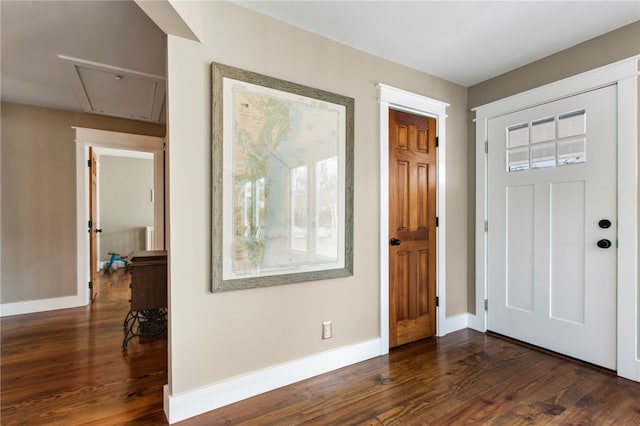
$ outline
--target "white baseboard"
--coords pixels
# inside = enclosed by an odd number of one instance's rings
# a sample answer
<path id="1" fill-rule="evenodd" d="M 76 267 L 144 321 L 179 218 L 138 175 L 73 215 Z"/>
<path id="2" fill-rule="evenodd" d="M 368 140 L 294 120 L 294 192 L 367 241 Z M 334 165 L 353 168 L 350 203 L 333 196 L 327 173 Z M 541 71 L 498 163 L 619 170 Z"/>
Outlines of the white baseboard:
<path id="1" fill-rule="evenodd" d="M 227 380 L 216 384 L 179 395 L 170 395 L 167 384 L 164 388 L 164 411 L 170 424 L 243 400 L 262 393 L 372 358 L 380 355 L 380 339 L 375 339 L 365 342 L 340 348 L 272 367 Z"/>
<path id="2" fill-rule="evenodd" d="M 75 295 L 77 296 L 72 296 L 46 299 L 0 304 L 0 317 L 1 317 L 48 311 L 62 309 L 84 306 L 88 304 L 88 300 L 82 300 L 85 298 Z"/>
<path id="3" fill-rule="evenodd" d="M 487 330 L 485 323 L 485 318 L 484 311 L 482 315 L 467 314 L 469 317 L 468 327 L 474 330 L 482 332 L 486 332 Z"/>
<path id="4" fill-rule="evenodd" d="M 469 314 L 466 313 L 450 317 L 445 318 L 445 321 L 441 322 L 438 331 L 438 337 L 442 337 L 450 333 L 467 328 L 469 323 Z"/>
<path id="5" fill-rule="evenodd" d="M 619 363 L 617 372 L 618 376 L 628 379 L 633 381 L 640 382 L 640 360 L 636 359 L 631 362 L 626 362 L 624 366 Z"/>

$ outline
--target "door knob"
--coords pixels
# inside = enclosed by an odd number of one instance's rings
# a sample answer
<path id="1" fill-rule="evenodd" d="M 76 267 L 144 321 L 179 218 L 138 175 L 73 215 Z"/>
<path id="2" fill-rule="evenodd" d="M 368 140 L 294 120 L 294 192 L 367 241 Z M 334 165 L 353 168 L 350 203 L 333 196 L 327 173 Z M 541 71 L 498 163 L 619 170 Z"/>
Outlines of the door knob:
<path id="1" fill-rule="evenodd" d="M 605 229 L 609 228 L 611 225 L 611 221 L 607 219 L 603 219 L 598 222 L 599 227 Z"/>
<path id="2" fill-rule="evenodd" d="M 602 239 L 597 242 L 597 246 L 600 248 L 606 249 L 611 247 L 612 244 L 610 240 L 606 239 Z"/>
<path id="3" fill-rule="evenodd" d="M 390 243 L 390 245 L 395 246 L 399 246 L 401 244 L 401 240 L 400 240 L 396 238 L 391 238 Z"/>
<path id="4" fill-rule="evenodd" d="M 101 233 L 102 231 L 102 229 L 96 229 L 95 232 L 97 233 Z"/>

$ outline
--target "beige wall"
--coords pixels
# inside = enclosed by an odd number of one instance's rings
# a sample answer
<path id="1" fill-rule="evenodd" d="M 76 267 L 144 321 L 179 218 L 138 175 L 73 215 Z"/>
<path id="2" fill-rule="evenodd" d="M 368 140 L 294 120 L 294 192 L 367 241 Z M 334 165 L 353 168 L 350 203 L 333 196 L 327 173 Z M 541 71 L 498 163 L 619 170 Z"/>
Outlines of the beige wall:
<path id="1" fill-rule="evenodd" d="M 379 217 L 378 213 L 379 107 L 376 83 L 381 82 L 450 103 L 447 122 L 447 315 L 466 313 L 467 215 L 466 88 L 343 46 L 226 2 L 204 2 L 188 5 L 203 8 L 198 14 L 204 22 L 201 44 L 171 36 L 168 40 L 169 122 L 170 269 L 171 353 L 170 383 L 172 396 L 243 374 L 303 357 L 379 337 Z M 355 142 L 354 273 L 352 277 L 224 293 L 211 294 L 210 204 L 211 176 L 211 80 L 210 63 L 218 62 L 355 98 Z M 320 338 L 321 322 L 333 320 L 334 337 L 325 341 Z"/>
<path id="2" fill-rule="evenodd" d="M 164 135 L 164 126 L 111 118 L 8 103 L 1 103 L 1 136 L 0 140 L 1 176 L 1 251 L 2 255 L 0 299 L 2 303 L 9 303 L 75 295 L 77 290 L 75 146 L 73 126 L 89 127 L 126 132 Z"/>
<path id="3" fill-rule="evenodd" d="M 582 43 L 542 59 L 468 88 L 468 107 L 472 108 L 518 93 L 615 62 L 636 55 L 640 53 L 640 21 L 631 24 Z"/>
<path id="4" fill-rule="evenodd" d="M 130 158 L 115 156 L 101 155 L 98 160 L 99 166 L 99 221 L 98 225 L 102 230 L 99 236 L 99 260 L 108 262 L 111 252 L 127 255 L 134 251 L 145 250 L 146 226 L 154 226 L 154 206 L 151 196 L 151 192 L 154 188 L 154 165 L 152 159 Z"/>
<path id="5" fill-rule="evenodd" d="M 640 22 L 636 22 L 582 43 L 517 69 L 468 88 L 468 105 L 469 109 L 578 74 L 627 58 L 640 54 Z M 469 155 L 469 180 L 468 184 L 470 189 L 468 202 L 469 248 L 471 254 L 475 245 L 475 196 L 474 192 L 475 184 L 475 124 L 469 121 L 468 133 Z M 475 259 L 470 254 L 468 267 L 469 275 L 468 301 L 469 311 L 475 313 L 475 280 L 473 273 L 475 266 Z"/>

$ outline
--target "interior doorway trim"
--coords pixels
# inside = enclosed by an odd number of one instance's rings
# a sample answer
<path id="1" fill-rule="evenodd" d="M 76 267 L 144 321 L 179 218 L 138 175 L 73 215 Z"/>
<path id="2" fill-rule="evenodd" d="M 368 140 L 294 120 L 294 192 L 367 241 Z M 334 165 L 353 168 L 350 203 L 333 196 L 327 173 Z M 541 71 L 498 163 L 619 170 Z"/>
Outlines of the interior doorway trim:
<path id="1" fill-rule="evenodd" d="M 436 318 L 436 333 L 439 337 L 453 330 L 446 324 L 446 198 L 445 183 L 446 109 L 450 104 L 380 83 L 379 84 L 380 132 L 380 165 L 380 225 L 380 318 L 381 354 L 389 353 L 389 272 L 388 268 L 389 250 L 388 238 L 389 234 L 388 220 L 389 216 L 389 156 L 388 149 L 389 109 L 395 109 L 411 113 L 435 118 L 437 123 L 437 135 L 439 142 L 437 150 L 437 187 L 436 214 L 439 219 L 437 231 L 436 254 L 436 286 L 439 299 Z"/>
<path id="2" fill-rule="evenodd" d="M 89 169 L 86 164 L 89 159 L 89 147 L 102 148 L 148 152 L 153 154 L 154 160 L 154 226 L 155 234 L 154 249 L 163 249 L 165 244 L 164 231 L 165 227 L 164 212 L 164 160 L 165 138 L 158 137 L 76 127 L 74 127 L 76 134 L 75 138 L 76 146 L 76 181 L 77 253 L 78 296 L 84 301 L 84 305 L 89 303 L 88 283 L 89 279 L 89 242 L 87 236 L 87 225 L 89 216 L 88 193 Z"/>
<path id="3" fill-rule="evenodd" d="M 640 382 L 640 290 L 638 286 L 638 84 L 638 69 L 640 54 L 621 61 L 475 108 L 476 114 L 476 315 L 470 315 L 469 327 L 482 331 L 487 331 L 487 318 L 485 307 L 487 296 L 487 232 L 484 224 L 487 219 L 487 159 L 485 147 L 489 119 L 609 85 L 617 85 L 617 109 L 618 113 L 617 132 L 617 176 L 618 244 L 617 279 L 617 375 Z"/>

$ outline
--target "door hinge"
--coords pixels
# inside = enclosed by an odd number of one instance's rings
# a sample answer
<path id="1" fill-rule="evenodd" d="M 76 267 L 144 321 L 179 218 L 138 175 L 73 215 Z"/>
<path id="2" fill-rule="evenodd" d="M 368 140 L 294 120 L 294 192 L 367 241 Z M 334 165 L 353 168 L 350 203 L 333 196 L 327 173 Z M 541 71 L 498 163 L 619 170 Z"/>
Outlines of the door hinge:
<path id="1" fill-rule="evenodd" d="M 88 288 L 91 289 L 93 288 L 93 284 L 92 281 L 89 281 L 88 284 Z"/>
<path id="2" fill-rule="evenodd" d="M 87 166 L 90 167 L 92 166 L 92 162 L 91 160 L 87 160 Z"/>
<path id="3" fill-rule="evenodd" d="M 485 299 L 484 302 L 484 310 L 487 311 L 488 311 L 488 299 Z"/>
<path id="4" fill-rule="evenodd" d="M 488 220 L 485 220 L 484 223 L 484 231 L 487 232 L 488 232 Z"/>
<path id="5" fill-rule="evenodd" d="M 90 228 L 91 230 L 92 226 L 92 222 L 90 219 L 88 222 L 88 228 Z"/>
<path id="6" fill-rule="evenodd" d="M 437 295 L 436 300 L 436 307 L 439 307 L 439 298 Z"/>
<path id="7" fill-rule="evenodd" d="M 435 145 L 437 149 L 439 146 L 439 137 L 436 137 L 435 140 Z"/>
<path id="8" fill-rule="evenodd" d="M 485 153 L 488 153 L 488 141 L 485 141 L 484 145 L 484 149 Z"/>
<path id="9" fill-rule="evenodd" d="M 439 225 L 439 217 L 436 217 L 435 220 L 436 224 L 435 225 L 437 228 Z"/>

